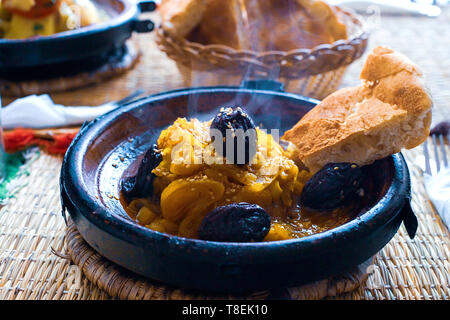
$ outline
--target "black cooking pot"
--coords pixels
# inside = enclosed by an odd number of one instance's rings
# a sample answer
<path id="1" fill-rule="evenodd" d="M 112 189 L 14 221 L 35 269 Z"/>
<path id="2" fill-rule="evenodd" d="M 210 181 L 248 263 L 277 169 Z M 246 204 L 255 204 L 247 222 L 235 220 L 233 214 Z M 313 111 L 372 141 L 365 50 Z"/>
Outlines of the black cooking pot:
<path id="1" fill-rule="evenodd" d="M 155 10 L 156 6 L 154 1 L 145 1 L 135 2 L 131 0 L 92 0 L 108 13 L 110 18 L 105 21 L 85 27 L 48 36 L 14 40 L 10 39 L 0 39 L 0 76 L 9 78 L 12 74 L 35 68 L 47 68 L 70 64 L 75 64 L 90 59 L 100 59 L 116 48 L 120 48 L 133 32 L 151 32 L 155 25 L 149 20 L 139 20 L 139 14 Z"/>
<path id="2" fill-rule="evenodd" d="M 141 156 L 157 138 L 162 129 L 170 125 L 178 117 L 210 118 L 220 106 L 232 104 L 242 105 L 258 124 L 266 128 L 279 128 L 283 132 L 288 129 L 318 103 L 314 100 L 289 93 L 254 88 L 255 82 L 253 88 L 221 87 L 189 88 L 153 95 L 110 112 L 85 126 L 74 140 L 65 156 L 61 172 L 61 197 L 64 217 L 67 210 L 79 231 L 88 244 L 109 260 L 140 275 L 169 284 L 189 288 L 225 292 L 242 292 L 279 287 L 295 286 L 341 273 L 367 260 L 379 251 L 394 236 L 403 220 L 410 236 L 414 237 L 417 226 L 417 220 L 410 207 L 410 182 L 408 169 L 402 154 L 397 154 L 378 161 L 366 168 L 366 205 L 355 219 L 334 229 L 299 239 L 272 242 L 250 243 L 225 243 L 188 239 L 157 232 L 139 225 L 130 219 L 117 199 L 120 179 L 135 170 Z"/>

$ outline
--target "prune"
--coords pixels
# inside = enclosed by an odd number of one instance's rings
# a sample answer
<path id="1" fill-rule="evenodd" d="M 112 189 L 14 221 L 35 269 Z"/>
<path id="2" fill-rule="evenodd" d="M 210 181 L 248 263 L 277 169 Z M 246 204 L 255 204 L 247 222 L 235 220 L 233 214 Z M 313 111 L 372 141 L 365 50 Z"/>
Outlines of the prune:
<path id="1" fill-rule="evenodd" d="M 361 168 L 358 165 L 350 163 L 329 163 L 309 179 L 304 186 L 300 199 L 300 204 L 306 207 L 316 210 L 332 210 L 346 204 L 358 194 L 358 190 L 361 188 L 363 175 Z"/>
<path id="2" fill-rule="evenodd" d="M 262 241 L 269 231 L 271 219 L 265 210 L 258 205 L 243 202 L 217 207 L 205 216 L 198 230 L 199 239 L 205 240 L 225 242 L 245 242 Z"/>
<path id="3" fill-rule="evenodd" d="M 227 158 L 228 163 L 239 164 L 248 164 L 255 154 L 257 147 L 257 136 L 253 120 L 239 107 L 232 108 L 228 107 L 226 108 L 221 108 L 219 113 L 215 117 L 211 123 L 210 132 L 214 147 L 218 153 Z M 216 139 L 219 132 L 220 134 L 220 139 Z M 234 140 L 229 141 L 229 137 Z"/>
<path id="4" fill-rule="evenodd" d="M 154 175 L 152 172 L 153 169 L 157 167 L 162 160 L 162 155 L 158 149 L 156 144 L 153 144 L 145 154 L 141 162 L 136 175 L 129 177 L 125 178 L 122 182 L 121 188 L 123 193 L 125 197 L 129 199 L 134 198 L 146 197 L 152 194 L 153 190 L 153 183 Z"/>

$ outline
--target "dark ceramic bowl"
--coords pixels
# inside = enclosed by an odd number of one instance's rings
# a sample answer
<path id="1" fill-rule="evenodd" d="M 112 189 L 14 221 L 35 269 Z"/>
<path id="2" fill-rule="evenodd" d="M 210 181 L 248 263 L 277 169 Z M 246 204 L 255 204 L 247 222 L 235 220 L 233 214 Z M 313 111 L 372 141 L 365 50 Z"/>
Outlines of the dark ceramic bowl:
<path id="1" fill-rule="evenodd" d="M 88 59 L 99 59 L 115 48 L 120 48 L 133 32 L 147 32 L 152 31 L 154 26 L 150 20 L 139 20 L 140 13 L 154 10 L 156 6 L 153 1 L 113 0 L 93 0 L 97 5 L 106 11 L 110 18 L 102 22 L 78 29 L 59 33 L 49 36 L 24 39 L 0 39 L 0 76 L 6 77 L 13 72 L 17 73 L 39 67 L 46 68 L 59 66 L 63 64 L 76 63 Z"/>
<path id="2" fill-rule="evenodd" d="M 401 153 L 391 156 L 366 167 L 367 172 L 366 207 L 350 222 L 331 230 L 303 238 L 283 241 L 255 243 L 222 243 L 182 238 L 157 232 L 139 225 L 130 219 L 117 199 L 119 192 L 119 182 L 125 172 L 132 172 L 140 157 L 150 144 L 155 142 L 162 128 L 169 126 L 178 117 L 197 117 L 212 116 L 220 106 L 232 103 L 244 106 L 258 124 L 262 124 L 267 128 L 280 128 L 282 132 L 295 124 L 317 101 L 289 93 L 231 87 L 211 87 L 177 90 L 148 97 L 113 111 L 86 125 L 73 142 L 65 157 L 61 173 L 61 195 L 64 217 L 67 210 L 84 239 L 103 256 L 121 266 L 143 276 L 169 284 L 188 288 L 226 292 L 238 292 L 299 285 L 341 273 L 369 259 L 388 243 L 404 220 L 409 234 L 413 237 L 417 227 L 417 221 L 409 205 L 410 187 L 408 168 Z"/>

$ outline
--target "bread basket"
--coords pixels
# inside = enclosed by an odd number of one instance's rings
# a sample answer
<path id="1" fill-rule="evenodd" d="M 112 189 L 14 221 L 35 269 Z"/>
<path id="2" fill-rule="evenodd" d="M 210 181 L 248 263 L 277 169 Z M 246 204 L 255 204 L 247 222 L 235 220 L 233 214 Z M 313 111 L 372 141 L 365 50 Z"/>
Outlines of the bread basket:
<path id="1" fill-rule="evenodd" d="M 323 98 L 337 89 L 347 67 L 362 55 L 367 48 L 368 36 L 361 18 L 354 13 L 335 6 L 339 18 L 346 24 L 349 36 L 346 40 L 339 40 L 331 44 L 323 44 L 310 49 L 298 49 L 285 52 L 281 51 L 273 51 L 259 52 L 239 50 L 223 45 L 205 45 L 189 41 L 184 38 L 178 37 L 168 33 L 161 26 L 156 30 L 158 47 L 175 61 L 185 81 L 187 86 L 239 85 L 245 79 L 272 79 L 283 83 L 286 91 L 293 92 L 318 99 Z"/>

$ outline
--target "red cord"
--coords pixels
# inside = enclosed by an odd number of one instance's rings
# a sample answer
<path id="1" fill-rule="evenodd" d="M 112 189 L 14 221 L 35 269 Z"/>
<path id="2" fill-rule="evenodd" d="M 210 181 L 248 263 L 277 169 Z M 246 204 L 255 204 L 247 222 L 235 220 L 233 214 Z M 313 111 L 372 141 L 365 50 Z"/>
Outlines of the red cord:
<path id="1" fill-rule="evenodd" d="M 37 137 L 32 129 L 18 128 L 4 133 L 4 143 L 6 152 L 13 153 L 27 148 L 31 146 L 36 145 L 44 149 L 48 152 L 54 154 L 60 154 L 64 155 L 67 149 L 74 138 L 78 132 L 70 133 L 66 133 L 56 134 L 52 135 L 50 139 L 45 139 Z"/>
<path id="2" fill-rule="evenodd" d="M 58 134 L 54 136 L 54 141 L 48 146 L 47 147 L 47 152 L 52 153 L 58 154 L 62 154 L 64 155 L 77 133 L 66 133 L 62 134 Z"/>
<path id="3" fill-rule="evenodd" d="M 34 133 L 32 129 L 17 128 L 11 131 L 4 133 L 4 144 L 6 152 L 11 153 L 20 150 L 24 149 L 29 146 L 37 144 L 37 141 L 35 137 Z"/>

